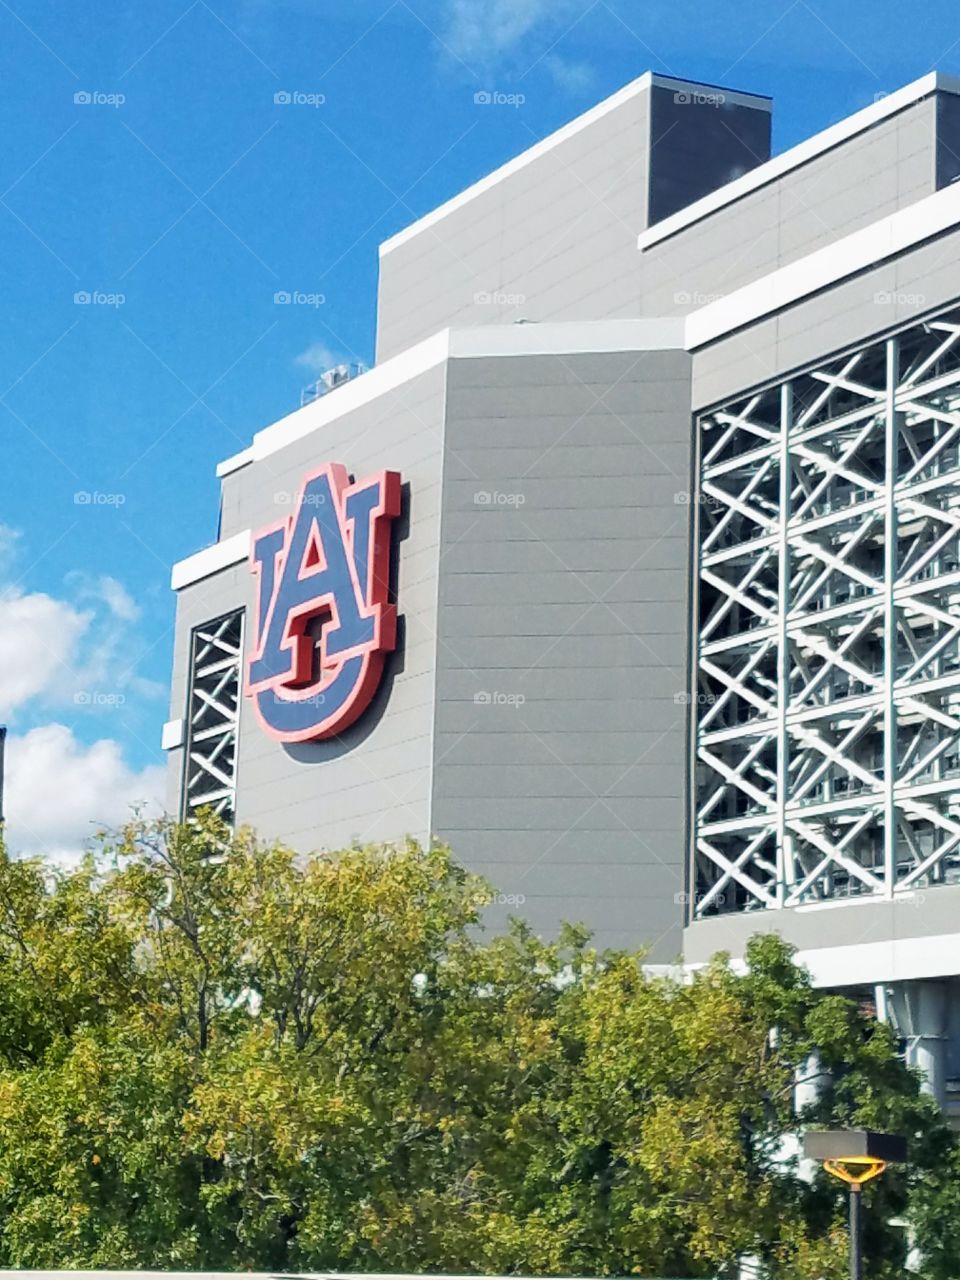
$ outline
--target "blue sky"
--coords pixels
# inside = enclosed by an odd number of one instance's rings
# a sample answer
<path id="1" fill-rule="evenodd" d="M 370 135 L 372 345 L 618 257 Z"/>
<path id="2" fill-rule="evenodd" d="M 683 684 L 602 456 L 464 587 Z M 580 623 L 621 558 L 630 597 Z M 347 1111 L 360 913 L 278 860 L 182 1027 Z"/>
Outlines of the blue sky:
<path id="1" fill-rule="evenodd" d="M 93 819 L 114 820 L 132 795 L 157 793 L 173 623 L 169 565 L 215 538 L 217 504 L 216 463 L 299 403 L 299 391 L 333 357 L 372 360 L 378 244 L 381 240 L 649 68 L 774 96 L 774 150 L 788 146 L 935 67 L 960 73 L 960 21 L 953 3 L 929 0 L 921 14 L 891 0 L 694 3 L 684 0 L 362 0 L 336 6 L 316 0 L 161 0 L 154 3 L 0 0 L 0 212 L 4 331 L 0 362 L 0 719 L 12 727 L 8 811 L 14 838 L 23 848 L 68 849 Z M 477 106 L 480 88 L 524 95 L 523 107 Z M 322 305 L 275 305 L 277 291 L 324 295 Z M 282 93 L 323 100 L 322 105 L 276 103 Z"/>

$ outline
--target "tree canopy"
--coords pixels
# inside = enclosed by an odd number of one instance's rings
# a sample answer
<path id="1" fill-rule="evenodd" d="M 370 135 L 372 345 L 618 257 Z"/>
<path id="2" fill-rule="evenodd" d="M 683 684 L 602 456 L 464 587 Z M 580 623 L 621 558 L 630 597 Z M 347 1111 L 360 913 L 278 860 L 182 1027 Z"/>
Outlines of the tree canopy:
<path id="1" fill-rule="evenodd" d="M 488 938 L 477 925 L 490 889 L 458 868 L 446 847 L 376 847 L 307 858 L 205 819 L 197 825 L 134 824 L 78 868 L 66 871 L 0 853 L 0 1267 L 423 1271 L 588 1275 L 733 1276 L 741 1257 L 754 1254 L 777 1280 L 814 1280 L 847 1274 L 842 1191 L 821 1176 L 806 1183 L 791 1152 L 794 1081 L 815 1052 L 823 1080 L 818 1100 L 798 1121 L 819 1126 L 863 1125 L 907 1134 L 912 1160 L 866 1190 L 868 1276 L 902 1276 L 906 1238 L 892 1217 L 910 1221 L 930 1280 L 960 1276 L 960 1160 L 955 1139 L 900 1059 L 891 1032 L 847 999 L 816 991 L 779 938 L 760 935 L 749 944 L 747 973 L 735 973 L 722 955 L 691 978 L 649 977 L 639 954 L 597 953 L 576 927 L 548 945 L 517 922 L 505 936 Z"/>

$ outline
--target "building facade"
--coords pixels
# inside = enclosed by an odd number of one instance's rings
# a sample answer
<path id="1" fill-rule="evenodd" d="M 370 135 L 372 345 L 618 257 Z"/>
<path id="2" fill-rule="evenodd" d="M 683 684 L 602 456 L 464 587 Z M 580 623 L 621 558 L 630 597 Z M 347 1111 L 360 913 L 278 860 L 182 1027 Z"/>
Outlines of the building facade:
<path id="1" fill-rule="evenodd" d="M 222 463 L 219 541 L 176 566 L 177 626 L 169 748 L 171 807 L 184 816 L 205 805 L 304 850 L 436 835 L 496 888 L 490 925 L 518 913 L 547 935 L 564 920 L 584 920 L 602 945 L 648 947 L 652 961 L 700 963 L 720 949 L 739 957 L 752 933 L 774 929 L 796 944 L 819 984 L 867 994 L 898 1026 L 911 1056 L 948 1107 L 960 1069 L 960 185 L 960 82 L 933 73 L 771 159 L 769 99 L 648 74 L 381 245 L 376 367 L 256 434 L 249 448 Z"/>

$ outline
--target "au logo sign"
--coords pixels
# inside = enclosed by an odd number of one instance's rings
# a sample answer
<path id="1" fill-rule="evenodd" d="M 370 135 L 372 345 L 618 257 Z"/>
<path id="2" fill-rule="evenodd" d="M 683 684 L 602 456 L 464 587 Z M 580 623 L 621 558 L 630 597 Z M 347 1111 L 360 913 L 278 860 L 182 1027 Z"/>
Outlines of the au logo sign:
<path id="1" fill-rule="evenodd" d="M 332 737 L 351 725 L 369 704 L 381 678 L 385 658 L 396 642 L 396 609 L 388 600 L 392 521 L 400 512 L 400 474 L 384 471 L 352 484 L 344 466 L 330 463 L 304 478 L 292 517 L 255 534 L 249 564 L 258 581 L 254 647 L 248 663 L 246 692 L 253 700 L 262 727 L 271 736 L 283 742 L 302 742 Z"/>

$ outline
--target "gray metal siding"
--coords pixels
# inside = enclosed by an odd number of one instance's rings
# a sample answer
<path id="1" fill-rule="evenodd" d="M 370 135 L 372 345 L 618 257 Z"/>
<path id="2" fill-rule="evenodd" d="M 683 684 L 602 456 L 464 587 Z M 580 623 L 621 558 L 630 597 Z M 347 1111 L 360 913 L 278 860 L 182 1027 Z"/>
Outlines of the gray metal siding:
<path id="1" fill-rule="evenodd" d="M 866 340 L 875 335 L 913 321 L 928 312 L 955 302 L 960 296 L 960 228 L 940 236 L 869 271 L 857 275 L 701 349 L 694 354 L 693 402 L 697 408 L 709 405 Z"/>
<path id="2" fill-rule="evenodd" d="M 678 314 L 729 292 L 908 205 L 936 190 L 937 98 L 933 95 L 711 214 L 642 253 L 642 294 L 644 315 Z"/>
<path id="3" fill-rule="evenodd" d="M 450 841 L 459 859 L 488 878 L 500 895 L 488 915 L 490 927 L 501 927 L 507 914 L 520 914 L 541 932 L 553 936 L 562 920 L 582 920 L 595 930 L 600 945 L 652 945 L 655 956 L 672 959 L 680 952 L 684 851 L 686 712 L 679 699 L 686 687 L 690 463 L 689 356 L 674 352 L 454 361 L 450 364 L 441 560 L 433 817 L 436 834 Z"/>
<path id="4" fill-rule="evenodd" d="M 819 911 L 808 908 L 730 914 L 689 925 L 684 932 L 684 957 L 690 963 L 701 963 L 720 950 L 742 955 L 747 942 L 755 934 L 776 932 L 802 950 L 839 946 L 855 943 L 864 945 L 956 933 L 960 902 L 960 886 L 943 885 L 930 892 L 888 900 L 870 901 L 862 899 L 849 905 L 833 904 Z"/>
<path id="5" fill-rule="evenodd" d="M 372 709 L 340 742 L 285 749 L 264 736 L 244 698 L 240 725 L 238 819 L 303 849 L 435 833 L 450 842 L 460 863 L 487 876 L 500 895 L 487 916 L 491 928 L 517 913 L 547 936 L 565 919 L 586 921 L 601 945 L 652 946 L 652 959 L 673 960 L 681 950 L 689 804 L 688 657 L 690 640 L 691 408 L 715 403 L 960 299 L 960 231 L 954 231 L 697 351 L 463 359 L 429 372 L 223 481 L 222 537 L 288 514 L 304 470 L 334 458 L 359 475 L 389 466 L 411 486 L 400 527 L 399 602 L 404 639 Z M 381 263 L 380 358 L 450 323 L 507 323 L 516 317 L 581 319 L 688 311 L 914 201 L 956 178 L 960 107 L 952 95 L 933 96 L 641 254 L 634 245 L 654 189 L 656 216 L 718 178 L 695 173 L 707 134 L 672 152 L 656 146 L 650 175 L 650 96 L 643 93 L 388 254 Z M 171 715 L 184 715 L 190 630 L 237 605 L 252 608 L 253 579 L 243 563 L 179 592 Z M 740 945 L 755 930 L 782 929 L 803 947 L 822 941 L 839 916 L 761 912 L 699 923 L 686 932 L 689 959 Z M 876 938 L 950 930 L 946 918 L 875 904 L 857 915 Z M 179 790 L 183 751 L 170 752 L 171 808 Z M 521 295 L 514 303 L 477 303 L 480 292 Z M 927 896 L 955 913 L 956 890 Z"/>
<path id="6" fill-rule="evenodd" d="M 328 424 L 286 448 L 225 478 L 224 535 L 269 524 L 289 513 L 303 473 L 327 461 L 340 461 L 359 477 L 380 469 L 398 470 L 409 489 L 396 531 L 399 539 L 398 602 L 403 643 L 388 662 L 386 676 L 370 710 L 338 740 L 285 748 L 265 735 L 256 721 L 249 698 L 242 701 L 239 747 L 237 822 L 252 825 L 265 838 L 278 837 L 301 849 L 341 847 L 358 842 L 429 836 L 429 782 L 432 743 L 441 460 L 443 436 L 444 369 L 440 367 Z M 175 716 L 184 712 L 187 628 L 239 602 L 252 609 L 254 579 L 244 564 L 208 578 L 180 592 L 173 702 Z"/>
<path id="7" fill-rule="evenodd" d="M 606 297 L 612 289 L 618 306 L 638 306 L 636 237 L 645 217 L 647 178 L 648 94 L 641 92 L 567 140 L 381 257 L 378 316 L 378 361 L 446 326 L 503 323 L 519 317 L 535 319 L 602 318 L 612 313 Z M 477 294 L 520 296 L 516 303 L 477 302 Z"/>
<path id="8" fill-rule="evenodd" d="M 942 92 L 937 95 L 937 132 L 936 176 L 938 189 L 948 186 L 960 176 L 960 99 L 957 95 Z"/>
<path id="9" fill-rule="evenodd" d="M 652 218 L 661 218 L 764 161 L 769 156 L 770 112 L 730 102 L 717 106 L 678 101 L 674 89 L 656 86 L 636 95 L 381 257 L 378 315 L 378 359 L 382 360 L 443 327 L 529 320 L 597 319 L 650 313 L 641 296 L 646 265 L 637 253 L 636 238 Z M 651 125 L 651 96 L 657 117 Z"/>

